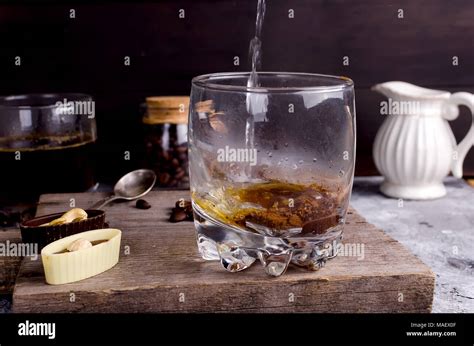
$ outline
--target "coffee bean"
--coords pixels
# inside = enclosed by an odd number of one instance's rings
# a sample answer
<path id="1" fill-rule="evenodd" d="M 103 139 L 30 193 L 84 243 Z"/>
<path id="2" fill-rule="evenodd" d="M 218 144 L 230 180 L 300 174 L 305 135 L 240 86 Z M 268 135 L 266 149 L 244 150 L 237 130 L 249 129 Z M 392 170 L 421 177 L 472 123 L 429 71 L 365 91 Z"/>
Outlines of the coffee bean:
<path id="1" fill-rule="evenodd" d="M 162 173 L 161 175 L 160 173 L 159 179 L 159 183 L 162 185 L 167 185 L 171 177 L 170 174 L 166 173 Z"/>
<path id="2" fill-rule="evenodd" d="M 151 206 L 146 200 L 140 199 L 136 201 L 136 208 L 141 209 L 147 209 L 151 208 Z"/>
<path id="3" fill-rule="evenodd" d="M 182 208 L 190 207 L 192 204 L 190 200 L 179 199 L 175 204 L 175 207 L 179 209 L 179 208 L 184 209 Z"/>
<path id="4" fill-rule="evenodd" d="M 186 214 L 183 210 L 173 209 L 173 210 L 170 217 L 170 221 L 173 222 L 179 222 L 183 221 L 187 219 L 187 215 Z"/>
<path id="5" fill-rule="evenodd" d="M 171 216 L 170 217 L 170 221 L 173 222 L 178 222 L 187 220 L 188 221 L 193 221 L 194 217 L 193 216 L 193 212 L 192 205 L 191 201 L 187 200 L 181 200 L 183 199 L 176 201 L 175 206 L 172 210 Z"/>
<path id="6" fill-rule="evenodd" d="M 187 216 L 187 219 L 191 221 L 192 221 L 194 217 L 192 216 L 194 216 L 193 213 L 193 209 L 191 208 L 187 209 L 184 210 Z"/>
<path id="7" fill-rule="evenodd" d="M 184 170 L 182 170 L 179 172 L 177 171 L 175 175 L 175 178 L 179 180 L 183 177 L 184 177 L 185 173 Z"/>

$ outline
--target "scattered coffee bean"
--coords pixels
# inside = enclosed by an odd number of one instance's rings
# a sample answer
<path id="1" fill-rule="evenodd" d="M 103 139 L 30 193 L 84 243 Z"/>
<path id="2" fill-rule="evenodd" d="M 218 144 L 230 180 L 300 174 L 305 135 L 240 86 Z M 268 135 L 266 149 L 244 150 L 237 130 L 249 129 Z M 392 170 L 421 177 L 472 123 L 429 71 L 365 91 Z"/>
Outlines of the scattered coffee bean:
<path id="1" fill-rule="evenodd" d="M 136 208 L 141 209 L 147 209 L 151 208 L 151 206 L 146 200 L 140 199 L 136 201 Z"/>
<path id="2" fill-rule="evenodd" d="M 180 208 L 184 209 L 192 206 L 191 201 L 182 199 L 180 199 L 175 203 L 175 207 L 179 209 Z"/>
<path id="3" fill-rule="evenodd" d="M 170 217 L 170 221 L 172 222 L 189 221 L 193 221 L 193 214 L 192 205 L 191 201 L 181 199 L 181 200 L 176 201 L 175 206 L 172 210 Z"/>
<path id="4" fill-rule="evenodd" d="M 187 217 L 186 213 L 182 210 L 177 209 L 173 209 L 172 213 L 170 217 L 170 221 L 173 222 L 179 222 L 183 221 L 187 219 Z"/>

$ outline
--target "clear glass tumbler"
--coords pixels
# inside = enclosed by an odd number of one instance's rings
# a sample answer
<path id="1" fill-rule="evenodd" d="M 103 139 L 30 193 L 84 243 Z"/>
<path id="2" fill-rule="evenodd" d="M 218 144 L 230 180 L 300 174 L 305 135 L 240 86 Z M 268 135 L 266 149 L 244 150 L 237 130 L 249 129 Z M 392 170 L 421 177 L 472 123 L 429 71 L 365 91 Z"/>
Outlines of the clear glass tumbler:
<path id="1" fill-rule="evenodd" d="M 193 79 L 192 86 L 189 119 L 189 151 L 190 181 L 198 247 L 203 259 L 219 260 L 225 269 L 234 272 L 246 269 L 258 259 L 269 275 L 278 276 L 284 273 L 290 263 L 316 271 L 330 258 L 335 256 L 341 239 L 352 186 L 355 158 L 355 114 L 353 82 L 349 78 L 303 73 L 258 72 L 258 87 L 248 87 L 250 73 L 222 73 L 199 76 Z"/>

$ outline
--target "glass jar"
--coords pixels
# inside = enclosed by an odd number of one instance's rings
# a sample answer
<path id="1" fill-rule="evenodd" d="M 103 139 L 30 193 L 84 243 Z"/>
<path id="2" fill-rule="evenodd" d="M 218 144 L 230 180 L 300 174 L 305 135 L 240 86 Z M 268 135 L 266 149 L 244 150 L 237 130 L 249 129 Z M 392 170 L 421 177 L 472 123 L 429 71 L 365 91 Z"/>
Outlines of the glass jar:
<path id="1" fill-rule="evenodd" d="M 161 96 L 159 97 L 148 97 L 146 100 L 146 110 L 142 120 L 144 127 L 145 155 L 144 166 L 155 171 L 157 175 L 157 181 L 156 186 L 164 188 L 180 188 L 185 189 L 189 188 L 187 141 L 187 125 L 189 102 L 189 97 L 185 96 Z"/>
<path id="2" fill-rule="evenodd" d="M 5 198 L 10 201 L 33 199 L 44 193 L 75 192 L 85 191 L 95 185 L 95 167 L 94 160 L 96 137 L 95 103 L 90 95 L 65 93 L 63 94 L 31 94 L 0 97 L 0 165 L 3 169 L 0 183 L 1 199 Z"/>

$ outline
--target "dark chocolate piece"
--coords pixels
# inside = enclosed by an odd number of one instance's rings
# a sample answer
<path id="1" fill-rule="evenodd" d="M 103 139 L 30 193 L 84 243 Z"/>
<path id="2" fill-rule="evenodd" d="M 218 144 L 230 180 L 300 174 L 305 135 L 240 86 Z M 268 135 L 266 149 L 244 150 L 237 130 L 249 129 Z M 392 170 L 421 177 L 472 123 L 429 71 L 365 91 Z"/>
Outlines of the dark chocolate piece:
<path id="1" fill-rule="evenodd" d="M 105 212 L 101 210 L 92 210 L 86 210 L 88 215 L 88 219 L 69 223 L 52 226 L 39 226 L 62 216 L 64 212 L 40 216 L 24 222 L 20 224 L 20 227 L 23 243 L 37 243 L 40 250 L 48 244 L 59 239 L 75 234 L 91 230 L 104 228 L 105 218 Z"/>

